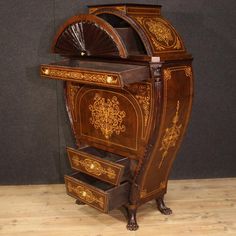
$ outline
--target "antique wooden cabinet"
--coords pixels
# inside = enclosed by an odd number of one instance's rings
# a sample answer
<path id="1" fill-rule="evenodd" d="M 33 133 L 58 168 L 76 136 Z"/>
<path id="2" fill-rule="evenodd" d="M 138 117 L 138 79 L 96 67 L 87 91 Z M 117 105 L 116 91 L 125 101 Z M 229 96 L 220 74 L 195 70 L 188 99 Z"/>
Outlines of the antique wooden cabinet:
<path id="1" fill-rule="evenodd" d="M 138 226 L 136 219 L 137 208 L 148 201 L 155 199 L 157 203 L 157 208 L 164 214 L 171 214 L 171 209 L 165 206 L 163 198 L 167 190 L 168 177 L 174 160 L 187 126 L 191 109 L 193 93 L 192 57 L 188 54 L 181 38 L 174 28 L 161 14 L 161 6 L 129 4 L 89 6 L 89 14 L 77 15 L 68 20 L 58 31 L 53 42 L 52 51 L 62 56 L 61 62 L 41 65 L 41 75 L 45 78 L 61 80 L 65 81 L 66 105 L 71 125 L 77 144 L 77 149 L 67 148 L 69 160 L 74 173 L 70 176 L 65 175 L 65 182 L 68 194 L 77 199 L 77 203 L 84 203 L 106 213 L 115 208 L 123 206 L 127 209 L 128 223 L 126 227 L 130 230 L 136 230 Z"/>

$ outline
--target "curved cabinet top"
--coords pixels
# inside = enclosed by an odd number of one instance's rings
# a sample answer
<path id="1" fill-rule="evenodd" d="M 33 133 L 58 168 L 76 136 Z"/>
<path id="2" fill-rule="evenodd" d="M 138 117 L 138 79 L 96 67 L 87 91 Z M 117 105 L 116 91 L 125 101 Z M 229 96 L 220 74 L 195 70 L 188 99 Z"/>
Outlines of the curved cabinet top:
<path id="1" fill-rule="evenodd" d="M 102 5 L 89 7 L 89 14 L 84 14 L 72 17 L 61 27 L 55 37 L 52 48 L 53 52 L 69 58 L 87 56 L 109 58 L 114 57 L 132 59 L 135 57 L 138 59 L 146 58 L 145 60 L 151 61 L 181 59 L 192 57 L 187 53 L 183 42 L 180 36 L 171 24 L 161 16 L 161 7 L 157 5 L 119 4 L 115 5 Z"/>
<path id="2" fill-rule="evenodd" d="M 114 15 L 121 18 L 129 24 L 137 33 L 141 39 L 144 46 L 146 50 L 148 56 L 155 57 L 160 57 L 164 59 L 170 59 L 184 57 L 188 56 L 183 42 L 179 34 L 169 22 L 161 16 L 161 6 L 157 5 L 153 5 L 121 4 L 116 5 L 89 6 L 89 13 L 101 17 L 107 14 Z"/>

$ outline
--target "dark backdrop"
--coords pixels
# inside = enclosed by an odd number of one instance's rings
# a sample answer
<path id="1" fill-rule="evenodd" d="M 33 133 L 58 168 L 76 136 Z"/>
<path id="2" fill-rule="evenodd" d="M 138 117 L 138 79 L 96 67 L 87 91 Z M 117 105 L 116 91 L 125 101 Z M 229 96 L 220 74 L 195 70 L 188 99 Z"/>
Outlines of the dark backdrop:
<path id="1" fill-rule="evenodd" d="M 66 145 L 73 147 L 74 143 L 64 105 L 63 96 L 62 82 L 42 80 L 39 75 L 39 64 L 51 62 L 57 58 L 49 54 L 49 50 L 55 30 L 70 16 L 87 11 L 84 5 L 98 3 L 120 3 L 126 1 L 118 1 L 45 0 L 9 0 L 0 2 L 0 46 L 1 51 L 0 64 L 0 138 L 1 142 L 0 155 L 0 184 L 54 183 L 63 182 L 63 174 L 70 170 L 65 151 Z M 159 1 L 145 0 L 146 3 L 163 5 L 162 14 L 170 20 L 182 36 L 189 52 L 193 53 L 194 59 L 195 85 L 195 96 L 193 110 L 190 125 L 174 165 L 171 178 L 208 178 L 236 176 L 235 137 L 235 124 L 236 120 L 235 103 L 235 90 L 236 36 L 235 32 L 236 0 L 174 0 Z M 135 2 L 144 3 L 144 1 L 130 1 Z"/>

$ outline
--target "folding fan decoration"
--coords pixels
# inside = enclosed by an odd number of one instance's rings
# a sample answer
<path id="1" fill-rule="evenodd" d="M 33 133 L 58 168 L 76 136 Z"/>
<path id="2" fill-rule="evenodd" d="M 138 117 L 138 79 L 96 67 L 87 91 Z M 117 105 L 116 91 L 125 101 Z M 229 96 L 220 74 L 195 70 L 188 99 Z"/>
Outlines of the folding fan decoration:
<path id="1" fill-rule="evenodd" d="M 75 56 L 115 56 L 124 58 L 128 56 L 124 45 L 120 37 L 116 31 L 109 24 L 103 20 L 95 16 L 87 15 L 79 15 L 81 16 L 76 16 L 71 20 L 65 24 L 59 32 L 54 42 L 53 49 L 54 52 L 67 57 Z"/>

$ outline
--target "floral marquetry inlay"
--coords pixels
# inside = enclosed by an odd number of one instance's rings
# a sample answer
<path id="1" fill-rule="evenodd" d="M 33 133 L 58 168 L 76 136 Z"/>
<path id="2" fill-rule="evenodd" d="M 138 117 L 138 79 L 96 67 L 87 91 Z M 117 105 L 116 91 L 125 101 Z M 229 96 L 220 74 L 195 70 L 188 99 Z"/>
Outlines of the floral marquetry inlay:
<path id="1" fill-rule="evenodd" d="M 173 36 L 170 29 L 165 26 L 162 22 L 158 22 L 154 20 L 150 20 L 146 22 L 146 24 L 150 32 L 152 32 L 155 36 L 157 40 L 161 42 L 167 46 L 171 46 L 170 45 L 173 40 Z"/>
<path id="2" fill-rule="evenodd" d="M 164 20 L 158 17 L 140 16 L 136 16 L 138 17 L 134 17 L 147 33 L 149 36 L 152 44 L 155 49 L 155 51 L 161 51 L 178 50 L 182 50 L 184 49 L 181 41 L 179 37 L 172 27 Z"/>
<path id="3" fill-rule="evenodd" d="M 162 145 L 160 149 L 161 152 L 162 150 L 162 157 L 161 161 L 159 165 L 159 169 L 161 167 L 165 158 L 166 157 L 167 157 L 168 152 L 171 147 L 175 147 L 176 144 L 180 136 L 181 132 L 182 124 L 179 124 L 178 126 L 179 116 L 179 111 L 180 103 L 178 100 L 176 107 L 176 111 L 175 115 L 172 120 L 172 126 L 168 128 L 166 128 L 165 133 L 162 139 Z"/>
<path id="4" fill-rule="evenodd" d="M 192 77 L 192 71 L 191 67 L 186 67 L 185 70 L 185 75 L 188 77 Z"/>
<path id="5" fill-rule="evenodd" d="M 100 129 L 105 138 L 108 139 L 112 136 L 113 133 L 116 133 L 118 136 L 121 132 L 125 132 L 126 128 L 123 124 L 123 119 L 125 118 L 126 114 L 125 112 L 120 110 L 119 103 L 119 102 L 116 96 L 113 96 L 110 100 L 110 98 L 105 99 L 98 94 L 96 94 L 94 98 L 94 103 L 90 105 L 89 106 L 89 110 L 91 111 L 91 115 L 90 122 L 95 128 L 96 129 Z"/>
<path id="6" fill-rule="evenodd" d="M 91 204 L 94 203 L 98 203 L 101 208 L 105 207 L 104 206 L 104 199 L 102 197 L 98 198 L 87 188 L 83 186 L 77 185 L 79 186 L 75 186 L 73 185 L 69 182 L 67 186 L 69 192 L 73 192 L 82 200 L 86 202 Z"/>
<path id="7" fill-rule="evenodd" d="M 144 113 L 144 125 L 147 126 L 150 113 L 150 109 L 151 95 L 151 86 L 147 84 L 143 85 L 139 85 L 138 88 L 138 94 L 134 96 L 138 99 L 138 101 L 141 106 Z"/>
<path id="8" fill-rule="evenodd" d="M 79 157 L 77 156 L 73 156 L 72 159 L 73 164 L 77 167 L 78 167 L 82 166 L 87 172 L 93 174 L 97 176 L 99 176 L 103 174 L 108 176 L 109 179 L 114 179 L 116 178 L 116 174 L 114 170 L 111 167 L 105 168 L 98 162 L 87 158 L 85 159 L 79 159 Z"/>

